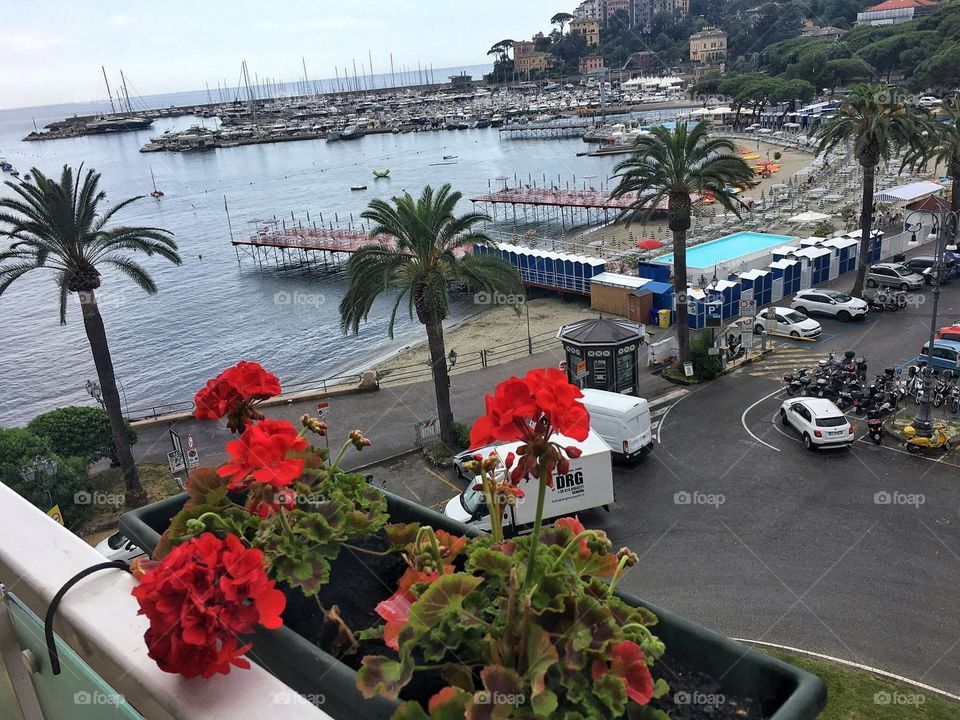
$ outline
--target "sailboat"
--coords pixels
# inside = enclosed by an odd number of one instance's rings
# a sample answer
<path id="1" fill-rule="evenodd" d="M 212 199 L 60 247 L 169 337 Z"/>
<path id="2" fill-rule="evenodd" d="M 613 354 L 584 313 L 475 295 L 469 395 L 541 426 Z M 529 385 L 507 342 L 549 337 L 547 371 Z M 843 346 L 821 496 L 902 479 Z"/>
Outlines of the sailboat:
<path id="1" fill-rule="evenodd" d="M 150 193 L 151 196 L 158 200 L 164 196 L 164 193 L 157 188 L 153 171 L 150 165 L 150 170 L 153 187 L 153 191 Z"/>

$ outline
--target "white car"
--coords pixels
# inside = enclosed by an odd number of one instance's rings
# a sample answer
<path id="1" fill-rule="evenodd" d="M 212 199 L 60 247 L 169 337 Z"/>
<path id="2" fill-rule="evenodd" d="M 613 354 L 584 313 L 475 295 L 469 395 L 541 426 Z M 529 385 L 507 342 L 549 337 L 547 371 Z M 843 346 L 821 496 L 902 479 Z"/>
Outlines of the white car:
<path id="1" fill-rule="evenodd" d="M 936 107 L 942 105 L 942 100 L 934 96 L 923 96 L 918 99 L 918 106 L 925 108 L 929 108 Z"/>
<path id="2" fill-rule="evenodd" d="M 792 337 L 815 338 L 822 334 L 822 328 L 820 323 L 807 317 L 800 312 L 790 308 L 774 307 L 777 324 L 774 332 Z M 758 335 L 765 330 L 767 325 L 759 318 L 754 330 Z"/>
<path id="3" fill-rule="evenodd" d="M 868 307 L 867 303 L 859 298 L 854 298 L 847 294 L 827 289 L 807 289 L 796 292 L 790 306 L 806 316 L 815 313 L 833 316 L 842 322 L 847 322 L 853 319 L 862 319 L 867 315 Z"/>
<path id="4" fill-rule="evenodd" d="M 786 399 L 783 403 L 779 413 L 781 423 L 786 427 L 792 427 L 800 433 L 804 446 L 809 450 L 838 447 L 849 447 L 855 440 L 853 427 L 841 410 L 831 400 L 820 398 L 803 397 Z"/>
<path id="5" fill-rule="evenodd" d="M 464 480 L 473 480 L 474 474 L 468 474 L 464 468 L 465 464 L 476 459 L 475 456 L 479 454 L 483 458 L 488 457 L 490 453 L 494 451 L 496 445 L 491 445 L 472 450 L 468 450 L 462 451 L 453 457 L 453 465 L 458 478 Z"/>
<path id="6" fill-rule="evenodd" d="M 95 549 L 103 555 L 109 560 L 122 560 L 128 562 L 138 557 L 146 556 L 146 552 L 136 545 L 124 535 L 118 531 L 103 540 L 95 546 Z"/>

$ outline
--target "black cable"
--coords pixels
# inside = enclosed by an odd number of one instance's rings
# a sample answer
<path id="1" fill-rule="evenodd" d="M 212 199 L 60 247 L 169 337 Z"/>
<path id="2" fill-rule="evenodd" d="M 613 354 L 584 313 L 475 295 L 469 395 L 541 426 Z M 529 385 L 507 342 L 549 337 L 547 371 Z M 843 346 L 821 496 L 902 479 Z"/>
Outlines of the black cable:
<path id="1" fill-rule="evenodd" d="M 53 623 L 56 612 L 63 597 L 76 583 L 95 572 L 104 569 L 121 569 L 131 571 L 127 562 L 119 560 L 99 563 L 85 569 L 73 576 L 60 588 L 51 601 L 44 619 L 44 633 L 53 675 L 60 675 L 60 664 L 54 637 Z"/>

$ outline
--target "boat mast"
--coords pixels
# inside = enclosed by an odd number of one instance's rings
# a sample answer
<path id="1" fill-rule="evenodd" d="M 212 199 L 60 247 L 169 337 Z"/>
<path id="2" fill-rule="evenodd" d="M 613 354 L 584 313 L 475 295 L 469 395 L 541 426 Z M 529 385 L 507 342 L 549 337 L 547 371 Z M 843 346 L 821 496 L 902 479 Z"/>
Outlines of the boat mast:
<path id="1" fill-rule="evenodd" d="M 121 75 L 123 94 L 126 100 L 126 104 L 127 112 L 131 114 L 133 113 L 126 82 L 124 73 L 121 68 Z"/>
<path id="2" fill-rule="evenodd" d="M 394 70 L 394 66 L 392 52 L 390 54 L 390 62 L 391 82 L 392 88 L 396 89 L 396 82 Z"/>
<path id="3" fill-rule="evenodd" d="M 374 83 L 372 67 L 372 53 L 370 49 L 368 49 L 368 58 L 369 64 L 368 66 L 370 78 L 370 84 L 371 90 L 374 90 Z"/>
<path id="4" fill-rule="evenodd" d="M 307 70 L 305 63 L 305 59 L 303 56 L 301 57 L 304 74 L 304 90 L 303 95 L 309 95 L 308 85 L 309 87 L 309 80 Z"/>
<path id="5" fill-rule="evenodd" d="M 150 167 L 150 171 L 153 188 L 154 192 L 158 191 L 157 190 L 154 174 L 152 168 L 152 164 Z"/>
<path id="6" fill-rule="evenodd" d="M 104 65 L 101 67 L 106 87 L 108 93 L 108 97 L 111 105 L 111 113 L 115 115 L 116 111 L 112 95 Z"/>
<path id="7" fill-rule="evenodd" d="M 354 83 L 355 91 L 359 93 L 360 89 L 359 81 L 357 72 L 355 59 L 352 59 L 353 68 L 354 76 Z"/>

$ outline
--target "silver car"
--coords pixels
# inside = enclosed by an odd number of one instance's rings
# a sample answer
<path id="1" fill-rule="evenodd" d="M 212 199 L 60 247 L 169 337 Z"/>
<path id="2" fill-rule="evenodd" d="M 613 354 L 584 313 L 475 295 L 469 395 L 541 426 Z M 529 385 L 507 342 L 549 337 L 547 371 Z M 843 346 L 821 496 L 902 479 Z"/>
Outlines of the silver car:
<path id="1" fill-rule="evenodd" d="M 903 264 L 897 263 L 882 263 L 871 266 L 868 270 L 866 284 L 872 288 L 881 285 L 892 287 L 905 291 L 919 289 L 923 287 L 925 283 L 924 277 Z"/>

